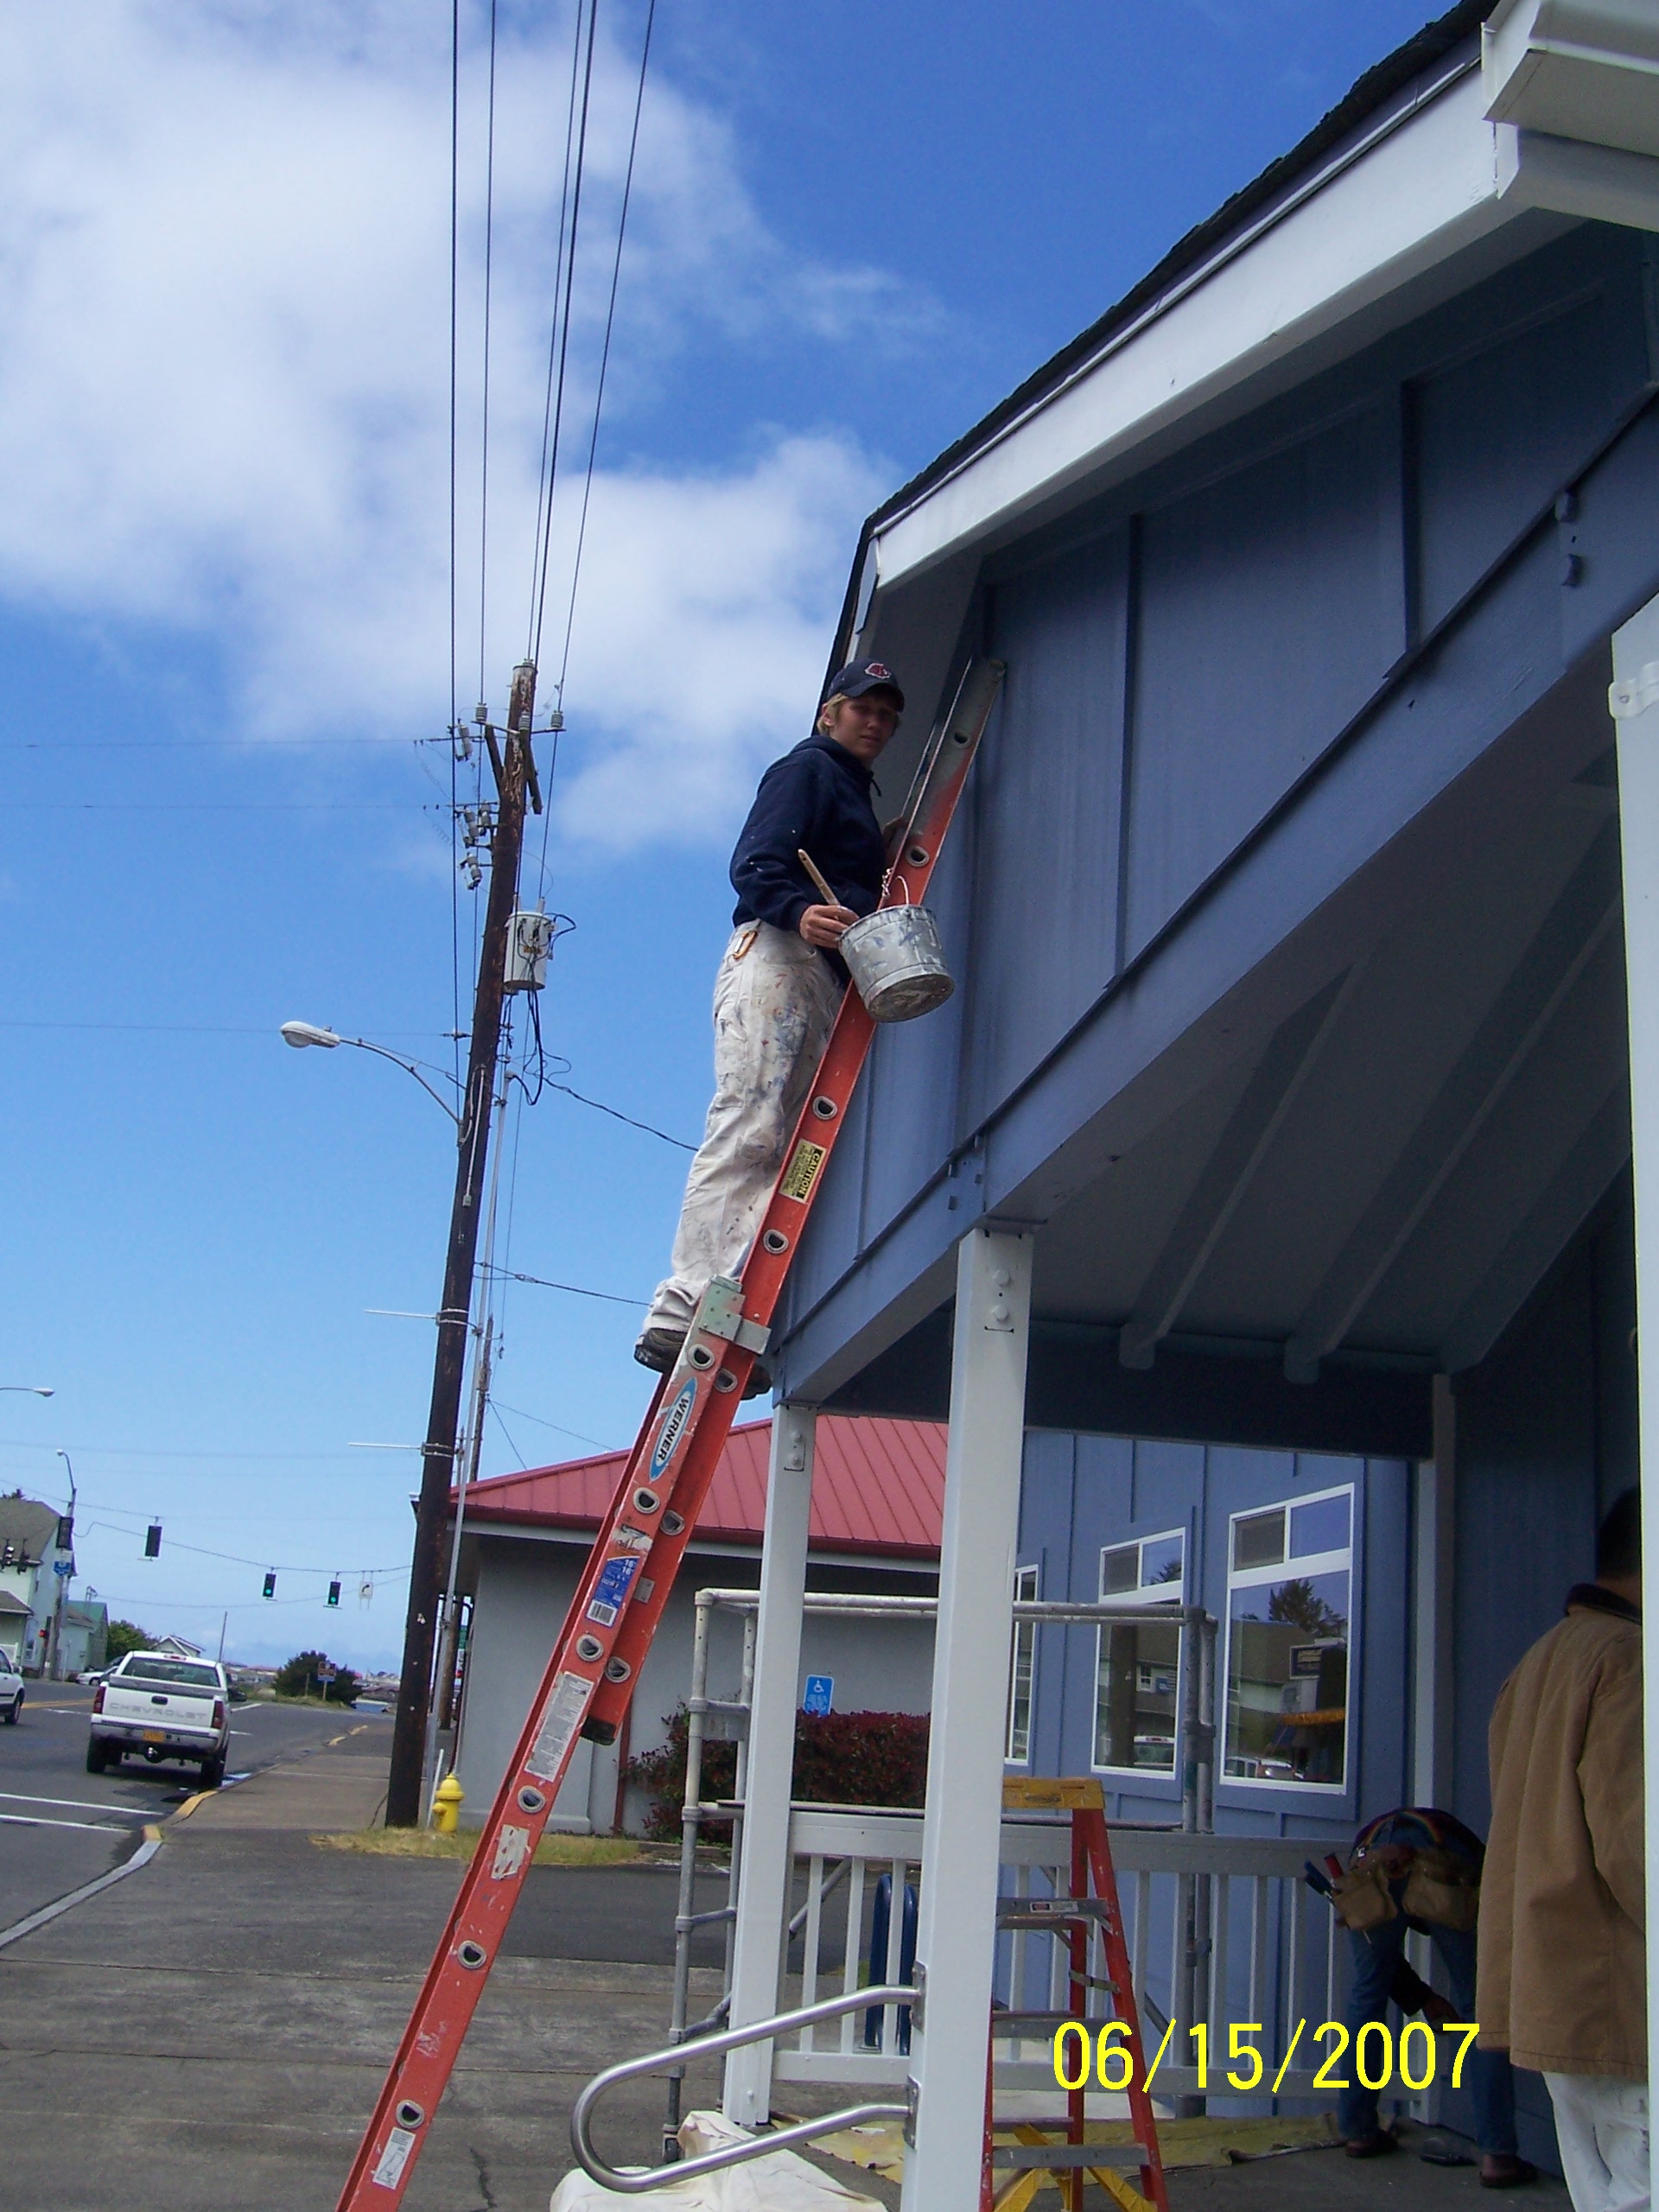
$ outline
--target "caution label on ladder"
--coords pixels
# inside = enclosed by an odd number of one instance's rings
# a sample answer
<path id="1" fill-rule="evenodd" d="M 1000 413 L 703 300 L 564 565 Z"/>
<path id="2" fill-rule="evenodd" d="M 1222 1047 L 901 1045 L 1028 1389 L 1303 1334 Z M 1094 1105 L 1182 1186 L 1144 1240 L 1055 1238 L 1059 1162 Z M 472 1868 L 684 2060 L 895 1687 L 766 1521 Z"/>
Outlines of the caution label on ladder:
<path id="1" fill-rule="evenodd" d="M 558 1777 L 565 1756 L 585 1713 L 595 1685 L 588 1677 L 569 1671 L 559 1675 L 529 1758 L 525 1762 L 525 1770 L 543 1780 L 553 1781 Z"/>

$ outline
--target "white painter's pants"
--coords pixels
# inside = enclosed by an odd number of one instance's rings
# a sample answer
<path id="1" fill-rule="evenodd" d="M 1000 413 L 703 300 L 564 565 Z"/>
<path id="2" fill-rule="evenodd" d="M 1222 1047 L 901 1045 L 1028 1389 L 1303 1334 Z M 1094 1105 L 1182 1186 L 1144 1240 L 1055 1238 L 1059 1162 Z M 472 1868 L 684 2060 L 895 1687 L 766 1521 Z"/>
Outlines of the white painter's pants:
<path id="1" fill-rule="evenodd" d="M 1648 2084 L 1611 2077 L 1547 2073 L 1563 2170 L 1574 2212 L 1649 2212 L 1649 2194 Z"/>
<path id="2" fill-rule="evenodd" d="M 741 925 L 733 934 L 717 974 L 714 1000 L 715 1089 L 701 1146 L 690 1167 L 671 1260 L 671 1272 L 656 1293 L 645 1326 L 687 1327 L 712 1276 L 734 1274 L 747 1251 L 840 1005 L 843 987 L 825 957 L 796 935 L 763 923 Z"/>

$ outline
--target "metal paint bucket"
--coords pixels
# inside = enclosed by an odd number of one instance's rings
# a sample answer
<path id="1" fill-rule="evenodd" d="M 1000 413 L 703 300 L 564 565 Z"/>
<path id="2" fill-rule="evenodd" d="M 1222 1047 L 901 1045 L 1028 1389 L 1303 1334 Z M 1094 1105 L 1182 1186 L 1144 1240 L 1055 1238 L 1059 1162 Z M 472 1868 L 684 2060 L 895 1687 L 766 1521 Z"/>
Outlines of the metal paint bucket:
<path id="1" fill-rule="evenodd" d="M 955 986 L 946 966 L 937 923 L 925 908 L 903 905 L 877 910 L 848 928 L 837 948 L 872 1018 L 878 1022 L 899 1022 L 918 1017 L 944 1003 Z"/>

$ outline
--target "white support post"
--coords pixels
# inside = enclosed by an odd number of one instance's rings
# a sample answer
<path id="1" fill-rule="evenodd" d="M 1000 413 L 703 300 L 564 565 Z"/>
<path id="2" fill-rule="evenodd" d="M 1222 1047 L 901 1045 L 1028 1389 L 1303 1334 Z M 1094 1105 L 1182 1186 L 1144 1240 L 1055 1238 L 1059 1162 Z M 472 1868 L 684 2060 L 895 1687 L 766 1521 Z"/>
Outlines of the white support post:
<path id="1" fill-rule="evenodd" d="M 933 1678 L 918 1948 L 918 1978 L 925 1992 L 911 2065 L 914 2144 L 906 2159 L 901 2202 L 905 2212 L 977 2212 L 980 2189 L 988 2040 L 993 1980 L 1007 1705 L 1012 1633 L 1012 1577 L 1017 1541 L 1028 1338 L 1032 1237 L 1024 1232 L 976 1228 L 959 1245 L 939 1598 Z"/>
<path id="2" fill-rule="evenodd" d="M 1613 635 L 1612 708 L 1616 720 L 1627 979 L 1634 1192 L 1640 1463 L 1642 1469 L 1642 1534 L 1644 1559 L 1659 1560 L 1659 599 L 1654 600 Z M 1643 1607 L 1644 1802 L 1647 1836 L 1647 1993 L 1649 2050 L 1659 2050 L 1659 1852 L 1653 1847 L 1659 1833 L 1659 1603 Z"/>
<path id="3" fill-rule="evenodd" d="M 766 2018 L 778 2009 L 785 1929 L 791 1892 L 790 1810 L 817 1415 L 811 1408 L 784 1405 L 774 1413 L 763 1541 L 729 2021 L 733 2028 Z M 763 2126 L 770 2112 L 772 2045 L 768 2042 L 733 2051 L 726 2061 L 723 2105 L 726 2118 L 743 2126 Z"/>
<path id="4" fill-rule="evenodd" d="M 1453 1796 L 1453 1592 L 1455 1510 L 1455 1406 L 1449 1376 L 1435 1375 L 1433 1388 L 1433 1456 L 1415 1465 L 1411 1770 L 1411 1802 L 1416 1806 L 1449 1808 Z M 1425 1982 L 1433 1983 L 1435 1959 L 1430 1936 L 1414 1932 L 1407 1936 L 1407 1960 Z M 1438 2125 L 1441 2108 L 1440 2085 L 1434 2082 L 1411 2099 L 1411 2114 L 1422 2125 Z"/>
<path id="5" fill-rule="evenodd" d="M 1447 1807 L 1452 1795 L 1453 1702 L 1453 1592 L 1455 1506 L 1455 1407 L 1449 1376 L 1433 1377 L 1433 1458 L 1416 1463 L 1415 1505 L 1412 1803 L 1421 1806 Z"/>

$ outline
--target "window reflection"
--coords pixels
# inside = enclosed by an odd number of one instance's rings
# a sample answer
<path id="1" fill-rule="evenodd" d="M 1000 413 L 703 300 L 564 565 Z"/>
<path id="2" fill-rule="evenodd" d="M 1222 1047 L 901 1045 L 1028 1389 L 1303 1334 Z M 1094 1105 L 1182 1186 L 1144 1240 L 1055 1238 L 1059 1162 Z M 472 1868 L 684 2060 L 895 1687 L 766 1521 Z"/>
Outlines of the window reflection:
<path id="1" fill-rule="evenodd" d="M 1094 1764 L 1098 1766 L 1171 1773 L 1174 1771 L 1180 1646 L 1179 1624 L 1174 1622 L 1151 1619 L 1141 1622 L 1102 1623 L 1097 1644 Z M 1101 1556 L 1101 1596 L 1115 1605 L 1178 1602 L 1183 1595 L 1185 1533 L 1175 1531 L 1105 1548 Z"/>
<path id="2" fill-rule="evenodd" d="M 1230 1778 L 1338 1788 L 1345 1782 L 1351 1569 L 1351 1491 L 1346 1491 L 1233 1519 L 1228 1602 L 1227 1706 L 1224 1771 Z"/>

